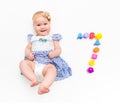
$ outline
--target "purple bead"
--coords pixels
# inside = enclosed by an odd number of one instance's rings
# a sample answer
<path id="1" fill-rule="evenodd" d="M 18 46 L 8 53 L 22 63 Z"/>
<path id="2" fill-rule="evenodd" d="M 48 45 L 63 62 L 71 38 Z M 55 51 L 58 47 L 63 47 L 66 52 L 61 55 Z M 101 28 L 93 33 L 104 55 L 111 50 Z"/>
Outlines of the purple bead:
<path id="1" fill-rule="evenodd" d="M 89 37 L 89 34 L 88 33 L 84 33 L 83 36 L 84 40 L 85 39 Z"/>
<path id="2" fill-rule="evenodd" d="M 90 73 L 94 72 L 94 69 L 91 67 L 90 66 L 87 70 L 88 73 Z"/>

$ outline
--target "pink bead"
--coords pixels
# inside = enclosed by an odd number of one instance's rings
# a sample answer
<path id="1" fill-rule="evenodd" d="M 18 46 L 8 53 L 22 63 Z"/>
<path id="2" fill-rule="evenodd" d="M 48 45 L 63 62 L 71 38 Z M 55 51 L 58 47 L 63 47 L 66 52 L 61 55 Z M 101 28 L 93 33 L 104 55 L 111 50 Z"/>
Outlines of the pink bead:
<path id="1" fill-rule="evenodd" d="M 96 54 L 92 54 L 91 59 L 97 59 L 97 55 Z"/>

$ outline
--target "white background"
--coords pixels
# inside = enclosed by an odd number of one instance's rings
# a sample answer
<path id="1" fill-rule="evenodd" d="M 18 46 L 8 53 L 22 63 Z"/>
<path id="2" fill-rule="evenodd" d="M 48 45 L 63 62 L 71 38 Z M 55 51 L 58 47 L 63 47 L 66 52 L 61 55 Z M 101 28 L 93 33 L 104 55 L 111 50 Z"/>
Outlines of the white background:
<path id="1" fill-rule="evenodd" d="M 119 16 L 120 5 L 119 0 L 1 0 L 0 3 L 0 70 L 0 103 L 120 103 L 120 98 L 119 100 L 120 92 L 120 67 L 119 63 L 120 53 L 119 45 L 120 43 L 119 39 L 120 15 Z M 73 73 L 72 77 L 69 78 L 62 81 L 56 82 L 50 87 L 51 91 L 47 94 L 42 95 L 38 95 L 37 92 L 38 86 L 31 88 L 29 85 L 30 82 L 24 77 L 20 75 L 19 66 L 19 62 L 23 59 L 24 55 L 24 49 L 26 45 L 26 36 L 30 33 L 34 33 L 32 26 L 32 21 L 31 19 L 34 12 L 39 10 L 45 10 L 50 12 L 52 17 L 52 21 L 51 26 L 52 28 L 51 33 L 58 33 L 62 34 L 63 38 L 61 42 L 62 49 L 63 51 L 61 55 L 68 63 L 72 69 Z M 94 48 L 93 43 L 96 41 L 87 39 L 77 40 L 77 36 L 79 32 L 83 33 L 88 32 L 88 33 L 93 32 L 97 33 L 100 32 L 103 34 L 103 38 L 100 41 L 101 45 L 99 46 L 100 50 L 97 60 L 95 62 L 94 68 L 95 72 L 91 74 L 87 73 L 86 70 L 88 66 L 88 62 L 92 53 L 92 49 Z"/>

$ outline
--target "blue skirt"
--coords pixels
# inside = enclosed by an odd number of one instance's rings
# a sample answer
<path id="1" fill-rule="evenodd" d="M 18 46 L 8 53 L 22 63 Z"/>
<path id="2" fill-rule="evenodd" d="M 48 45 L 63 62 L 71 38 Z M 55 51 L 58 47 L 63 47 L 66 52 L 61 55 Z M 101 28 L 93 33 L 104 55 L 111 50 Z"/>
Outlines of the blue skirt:
<path id="1" fill-rule="evenodd" d="M 51 59 L 52 58 L 48 58 L 48 53 L 51 51 L 37 51 L 35 52 L 34 53 L 34 61 L 37 61 L 38 63 L 45 64 L 49 64 L 49 63 L 53 64 L 56 68 L 57 72 L 56 81 L 61 80 L 62 80 L 71 76 L 72 76 L 72 70 L 71 69 L 65 60 L 64 60 L 59 56 L 56 57 Z M 26 56 L 25 59 L 27 59 Z"/>

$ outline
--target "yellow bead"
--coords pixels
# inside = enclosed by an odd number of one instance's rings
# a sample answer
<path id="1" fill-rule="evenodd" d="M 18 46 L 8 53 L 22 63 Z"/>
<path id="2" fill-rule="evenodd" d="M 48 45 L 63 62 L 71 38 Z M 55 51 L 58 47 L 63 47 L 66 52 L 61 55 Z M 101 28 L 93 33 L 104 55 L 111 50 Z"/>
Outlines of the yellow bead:
<path id="1" fill-rule="evenodd" d="M 97 33 L 95 37 L 96 40 L 100 40 L 102 38 L 102 34 L 101 33 Z"/>
<path id="2" fill-rule="evenodd" d="M 92 59 L 87 63 L 91 66 L 95 65 L 95 61 Z"/>

